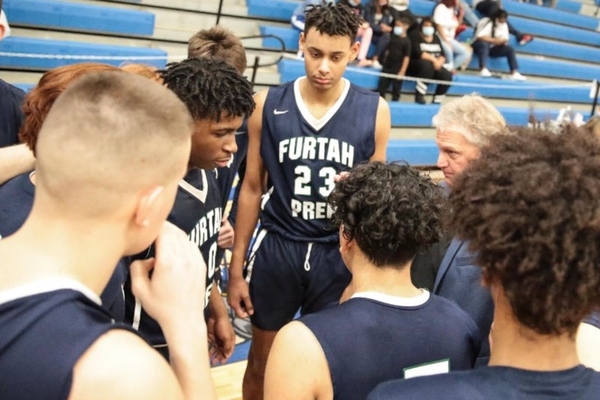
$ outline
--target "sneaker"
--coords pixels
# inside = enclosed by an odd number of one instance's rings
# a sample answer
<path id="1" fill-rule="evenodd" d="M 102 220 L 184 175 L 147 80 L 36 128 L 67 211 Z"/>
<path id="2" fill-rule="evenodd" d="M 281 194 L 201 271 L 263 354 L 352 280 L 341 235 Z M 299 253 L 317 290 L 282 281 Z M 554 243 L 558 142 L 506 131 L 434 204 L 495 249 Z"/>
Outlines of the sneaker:
<path id="1" fill-rule="evenodd" d="M 432 102 L 434 104 L 441 104 L 445 97 L 445 95 L 435 95 Z"/>
<path id="2" fill-rule="evenodd" d="M 535 38 L 531 35 L 525 34 L 527 35 L 523 35 L 520 40 L 519 43 L 520 46 L 523 46 L 527 44 L 533 40 Z"/>
<path id="3" fill-rule="evenodd" d="M 375 68 L 376 69 L 382 69 L 382 65 L 380 64 L 378 60 L 374 60 L 372 63 L 371 67 Z"/>
<path id="4" fill-rule="evenodd" d="M 363 59 L 363 60 L 358 61 L 356 65 L 358 67 L 366 67 L 373 66 L 373 61 L 367 59 Z"/>
<path id="5" fill-rule="evenodd" d="M 425 98 L 423 94 L 417 92 L 415 95 L 415 102 L 419 104 L 426 104 L 426 102 Z"/>
<path id="6" fill-rule="evenodd" d="M 525 81 L 527 78 L 519 73 L 520 72 L 516 71 L 510 75 L 509 78 L 513 80 L 521 81 Z"/>
<path id="7" fill-rule="evenodd" d="M 492 76 L 491 72 L 486 68 L 482 68 L 484 69 L 481 69 L 480 74 L 481 77 L 488 78 Z"/>

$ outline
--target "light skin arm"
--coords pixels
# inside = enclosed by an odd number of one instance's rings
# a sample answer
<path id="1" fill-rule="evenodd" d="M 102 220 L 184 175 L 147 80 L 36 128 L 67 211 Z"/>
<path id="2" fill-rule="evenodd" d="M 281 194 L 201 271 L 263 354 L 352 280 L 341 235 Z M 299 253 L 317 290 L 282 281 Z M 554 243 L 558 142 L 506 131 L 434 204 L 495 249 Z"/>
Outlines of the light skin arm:
<path id="1" fill-rule="evenodd" d="M 310 330 L 301 322 L 293 321 L 280 330 L 277 335 L 270 352 L 266 368 L 264 398 L 266 400 L 311 400 L 332 399 L 333 391 L 328 364 L 324 353 L 318 341 Z"/>
<path id="2" fill-rule="evenodd" d="M 34 169 L 35 158 L 34 158 L 33 154 L 25 144 L 16 145 L 8 147 L 0 148 L 0 184 L 1 184 L 18 175 Z"/>
<path id="3" fill-rule="evenodd" d="M 263 108 L 266 97 L 268 91 L 262 91 L 255 96 L 256 108 L 248 121 L 248 130 L 249 142 L 247 156 L 247 167 L 239 197 L 235 224 L 236 230 L 232 257 L 229 269 L 228 302 L 241 319 L 253 314 L 253 306 L 250 299 L 248 285 L 243 276 L 243 267 L 249 244 L 258 221 L 261 199 L 267 174 L 260 153 L 260 148 Z"/>
<path id="4" fill-rule="evenodd" d="M 579 358 L 582 364 L 597 371 L 600 371 L 600 329 L 588 323 L 581 323 L 577 335 L 576 341 Z"/>
<path id="5" fill-rule="evenodd" d="M 387 102 L 384 99 L 380 98 L 376 117 L 375 136 L 375 150 L 369 161 L 378 161 L 385 162 L 388 143 L 391 130 L 391 116 L 389 106 Z"/>

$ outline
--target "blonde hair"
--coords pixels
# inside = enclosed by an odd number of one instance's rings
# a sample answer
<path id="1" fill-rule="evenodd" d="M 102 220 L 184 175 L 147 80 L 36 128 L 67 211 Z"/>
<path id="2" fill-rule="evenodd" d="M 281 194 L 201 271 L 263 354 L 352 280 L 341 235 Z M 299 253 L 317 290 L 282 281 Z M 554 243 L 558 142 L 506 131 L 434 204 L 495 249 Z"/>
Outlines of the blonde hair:
<path id="1" fill-rule="evenodd" d="M 149 79 L 161 84 L 163 84 L 163 79 L 161 78 L 157 68 L 155 67 L 144 64 L 131 63 L 127 63 L 120 66 L 120 69 L 126 72 L 132 73 Z"/>
<path id="2" fill-rule="evenodd" d="M 585 123 L 584 127 L 589 130 L 599 138 L 600 138 L 600 116 L 597 115 L 592 117 Z"/>
<path id="3" fill-rule="evenodd" d="M 462 134 L 467 141 L 475 145 L 480 146 L 486 143 L 489 136 L 500 132 L 506 133 L 506 123 L 503 117 L 497 109 L 488 101 L 476 94 L 471 94 L 451 101 L 441 107 L 439 111 L 433 118 L 432 123 L 437 129 L 442 131 L 449 130 Z"/>
<path id="4" fill-rule="evenodd" d="M 216 26 L 206 30 L 202 30 L 198 32 L 189 39 L 188 46 L 188 58 L 211 57 L 225 62 L 234 67 L 240 74 L 244 73 L 247 67 L 247 61 L 245 49 L 240 40 L 232 31 L 220 26 Z"/>

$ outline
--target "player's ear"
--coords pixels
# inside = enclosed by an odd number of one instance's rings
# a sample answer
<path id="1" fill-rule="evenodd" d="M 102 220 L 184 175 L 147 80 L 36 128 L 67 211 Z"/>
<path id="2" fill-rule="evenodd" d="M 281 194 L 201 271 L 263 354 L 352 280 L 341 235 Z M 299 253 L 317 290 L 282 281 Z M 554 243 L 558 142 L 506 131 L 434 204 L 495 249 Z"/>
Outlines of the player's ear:
<path id="1" fill-rule="evenodd" d="M 359 41 L 355 41 L 352 45 L 350 49 L 350 61 L 353 61 L 357 59 L 360 48 L 361 45 Z"/>
<path id="2" fill-rule="evenodd" d="M 161 197 L 164 192 L 164 186 L 153 186 L 143 191 L 138 200 L 135 211 L 134 222 L 137 226 L 143 227 L 147 227 L 160 213 L 162 201 Z"/>
<path id="3" fill-rule="evenodd" d="M 306 40 L 305 36 L 305 32 L 301 32 L 299 38 L 299 49 L 303 54 L 305 51 L 305 44 Z"/>

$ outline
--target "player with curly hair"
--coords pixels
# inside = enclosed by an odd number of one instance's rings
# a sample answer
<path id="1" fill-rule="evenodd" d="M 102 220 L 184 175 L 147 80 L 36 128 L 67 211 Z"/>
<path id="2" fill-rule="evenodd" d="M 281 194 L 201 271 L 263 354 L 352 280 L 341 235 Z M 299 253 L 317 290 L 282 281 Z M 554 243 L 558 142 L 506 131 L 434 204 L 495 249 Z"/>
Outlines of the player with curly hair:
<path id="1" fill-rule="evenodd" d="M 299 45 L 305 55 L 306 76 L 289 83 L 263 91 L 256 96 L 257 108 L 248 121 L 249 144 L 246 173 L 240 194 L 236 219 L 236 235 L 230 268 L 228 302 L 240 318 L 251 316 L 253 337 L 244 382 L 244 399 L 262 399 L 264 373 L 269 350 L 278 330 L 291 321 L 298 309 L 303 314 L 315 312 L 338 303 L 351 278 L 339 255 L 337 230 L 331 230 L 329 218 L 331 214 L 326 199 L 335 185 L 334 176 L 365 160 L 385 161 L 387 144 L 391 128 L 390 112 L 387 103 L 375 93 L 352 84 L 342 77 L 349 62 L 356 59 L 360 45 L 355 39 L 361 19 L 343 5 L 330 6 L 316 6 L 307 12 L 304 32 L 300 34 Z M 260 215 L 261 226 L 244 274 L 244 264 L 251 239 Z"/>
<path id="2" fill-rule="evenodd" d="M 340 229 L 340 255 L 353 276 L 354 295 L 341 305 L 306 316 L 285 326 L 277 335 L 268 362 L 265 383 L 265 399 L 301 398 L 363 400 L 377 384 L 392 379 L 417 376 L 434 371 L 438 373 L 472 368 L 479 350 L 480 338 L 476 325 L 466 313 L 452 302 L 413 285 L 410 278 L 411 262 L 418 250 L 424 245 L 437 241 L 442 233 L 441 217 L 446 206 L 446 198 L 441 188 L 405 164 L 386 164 L 375 162 L 356 166 L 347 177 L 339 182 L 328 199 L 334 211 L 332 220 Z"/>
<path id="3" fill-rule="evenodd" d="M 513 134 L 491 135 L 487 144 L 480 148 L 480 158 L 472 161 L 453 184 L 450 204 L 454 212 L 450 220 L 458 236 L 468 242 L 482 268 L 483 282 L 490 289 L 495 305 L 493 330 L 491 334 L 493 346 L 489 366 L 464 373 L 451 374 L 383 384 L 369 396 L 369 400 L 402 399 L 571 399 L 590 400 L 598 398 L 600 391 L 600 374 L 580 364 L 575 339 L 578 328 L 584 318 L 600 308 L 600 275 L 598 271 L 600 232 L 600 141 L 588 131 L 568 126 L 559 134 L 548 131 L 520 129 Z"/>

